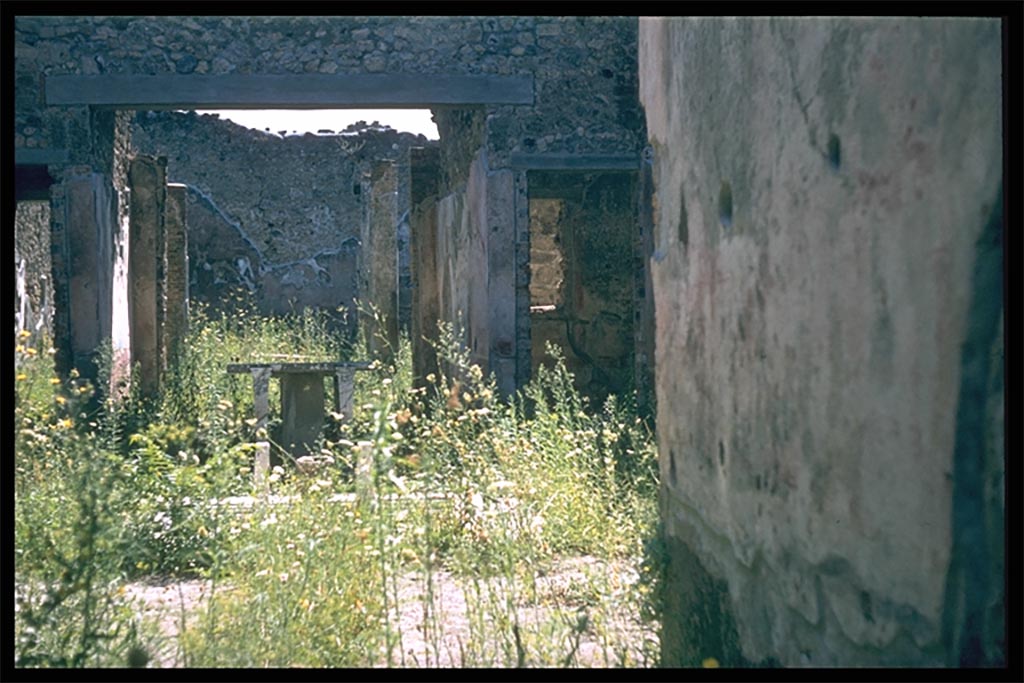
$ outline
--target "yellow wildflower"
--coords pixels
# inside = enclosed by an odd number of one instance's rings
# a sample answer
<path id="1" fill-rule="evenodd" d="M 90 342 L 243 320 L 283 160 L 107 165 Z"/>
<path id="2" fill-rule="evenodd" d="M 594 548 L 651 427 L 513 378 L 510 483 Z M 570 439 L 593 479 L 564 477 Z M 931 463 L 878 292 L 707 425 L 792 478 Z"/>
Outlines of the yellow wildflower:
<path id="1" fill-rule="evenodd" d="M 711 657 L 703 660 L 702 664 L 703 668 L 719 668 L 719 661 L 715 658 Z"/>

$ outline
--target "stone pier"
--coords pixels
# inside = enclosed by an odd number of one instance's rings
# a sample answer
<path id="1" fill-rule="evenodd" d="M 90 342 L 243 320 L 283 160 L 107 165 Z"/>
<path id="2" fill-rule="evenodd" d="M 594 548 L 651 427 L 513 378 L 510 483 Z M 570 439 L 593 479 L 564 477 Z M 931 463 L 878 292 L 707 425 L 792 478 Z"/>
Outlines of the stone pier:
<path id="1" fill-rule="evenodd" d="M 65 169 L 60 187 L 55 188 L 54 207 L 59 209 L 54 217 L 53 246 L 58 314 L 54 317 L 58 343 L 57 371 L 65 374 L 74 368 L 84 377 L 95 379 L 97 374 L 96 353 L 103 342 L 111 337 L 111 291 L 115 256 L 111 237 L 114 231 L 113 195 L 109 177 L 84 166 Z"/>
<path id="2" fill-rule="evenodd" d="M 164 352 L 165 364 L 173 359 L 178 352 L 180 344 L 188 330 L 189 284 L 188 237 L 187 231 L 186 202 L 187 186 L 179 183 L 169 183 L 166 188 L 166 199 L 164 219 L 166 259 L 166 278 L 165 282 L 166 306 L 164 325 Z"/>
<path id="3" fill-rule="evenodd" d="M 364 275 L 368 286 L 363 299 L 375 306 L 379 312 L 383 330 L 371 325 L 366 328 L 371 333 L 369 343 L 373 351 L 391 353 L 398 348 L 398 258 L 397 231 L 397 178 L 394 164 L 390 162 L 374 163 L 371 173 L 368 219 L 364 226 L 362 262 L 366 271 Z"/>
<path id="4" fill-rule="evenodd" d="M 489 347 L 485 356 L 489 362 L 489 371 L 494 373 L 500 393 L 504 396 L 510 396 L 516 388 L 517 346 L 516 293 L 516 249 L 515 172 L 510 170 L 486 171 L 485 186 L 485 221 L 481 228 L 486 231 L 487 267 L 487 283 L 468 283 L 474 286 L 486 286 L 489 315 L 488 325 Z"/>
<path id="5" fill-rule="evenodd" d="M 128 279 L 131 335 L 131 364 L 137 374 L 133 377 L 142 396 L 155 398 L 159 391 L 163 352 L 163 335 L 166 256 L 164 229 L 166 190 L 166 161 L 162 158 L 139 156 L 131 161 L 129 171 L 130 186 L 129 275 Z"/>
<path id="6" fill-rule="evenodd" d="M 410 153 L 410 241 L 412 284 L 412 304 L 411 337 L 414 381 L 421 387 L 426 376 L 438 371 L 436 354 L 428 341 L 437 339 L 437 323 L 440 314 L 438 302 L 437 231 L 438 153 L 437 148 L 411 148 Z"/>

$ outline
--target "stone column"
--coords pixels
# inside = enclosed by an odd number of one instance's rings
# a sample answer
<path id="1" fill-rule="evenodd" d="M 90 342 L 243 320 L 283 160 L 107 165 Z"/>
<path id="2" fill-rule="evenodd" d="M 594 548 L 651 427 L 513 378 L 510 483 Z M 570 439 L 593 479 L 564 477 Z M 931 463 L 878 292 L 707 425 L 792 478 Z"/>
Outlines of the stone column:
<path id="1" fill-rule="evenodd" d="M 166 308 L 164 330 L 164 339 L 166 350 L 165 364 L 176 356 L 180 344 L 188 330 L 189 274 L 187 235 L 186 204 L 187 185 L 169 182 L 166 189 L 165 225 L 166 262 L 167 266 L 165 287 L 166 295 Z"/>
<path id="2" fill-rule="evenodd" d="M 141 395 L 155 399 L 159 390 L 163 351 L 164 277 L 166 260 L 164 230 L 164 221 L 166 190 L 166 158 L 139 156 L 130 161 L 129 180 L 131 191 L 130 202 L 129 259 L 128 278 L 131 337 L 131 360 Z"/>
<path id="3" fill-rule="evenodd" d="M 437 233 L 438 148 L 410 148 L 410 233 L 412 296 L 411 336 L 414 382 L 423 387 L 427 375 L 438 371 L 436 353 L 428 341 L 437 339 L 437 324 L 440 313 L 439 303 L 437 253 L 436 249 Z"/>

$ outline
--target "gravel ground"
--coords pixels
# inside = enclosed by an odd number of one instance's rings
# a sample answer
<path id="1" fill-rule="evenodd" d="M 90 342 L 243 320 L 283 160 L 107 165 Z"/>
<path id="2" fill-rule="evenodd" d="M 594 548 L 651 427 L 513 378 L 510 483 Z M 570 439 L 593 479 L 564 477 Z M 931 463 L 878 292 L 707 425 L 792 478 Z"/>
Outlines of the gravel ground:
<path id="1" fill-rule="evenodd" d="M 614 607 L 600 610 L 600 603 L 615 599 L 615 593 L 636 581 L 636 572 L 624 564 L 608 564 L 590 556 L 557 560 L 544 570 L 538 570 L 535 600 L 518 602 L 515 609 L 524 646 L 524 663 L 528 666 L 547 659 L 538 659 L 537 650 L 544 650 L 547 657 L 557 656 L 560 664 L 581 667 L 621 666 L 625 655 L 632 667 L 645 664 L 644 652 L 657 651 L 657 624 L 643 624 L 636 615 L 615 613 Z M 392 666 L 419 667 L 457 667 L 465 663 L 476 666 L 516 666 L 513 629 L 500 630 L 486 613 L 467 610 L 467 595 L 495 598 L 501 605 L 508 595 L 507 587 L 495 580 L 474 582 L 440 570 L 432 578 L 433 616 L 431 629 L 424 630 L 424 596 L 426 589 L 422 575 L 409 574 L 399 577 L 397 609 L 391 610 L 391 623 L 399 627 L 390 657 Z M 167 668 L 183 666 L 176 641 L 183 619 L 190 624 L 197 607 L 209 597 L 211 585 L 203 581 L 156 581 L 127 585 L 127 595 L 138 604 L 141 613 L 160 628 L 151 667 Z M 504 634 L 509 648 L 495 642 L 484 651 L 467 651 L 468 643 L 481 641 L 472 635 L 481 631 Z M 628 643 L 628 654 L 604 647 L 608 634 L 615 636 L 607 640 Z M 387 666 L 388 656 L 383 652 L 379 666 Z M 599 627 L 590 615 L 598 615 Z"/>

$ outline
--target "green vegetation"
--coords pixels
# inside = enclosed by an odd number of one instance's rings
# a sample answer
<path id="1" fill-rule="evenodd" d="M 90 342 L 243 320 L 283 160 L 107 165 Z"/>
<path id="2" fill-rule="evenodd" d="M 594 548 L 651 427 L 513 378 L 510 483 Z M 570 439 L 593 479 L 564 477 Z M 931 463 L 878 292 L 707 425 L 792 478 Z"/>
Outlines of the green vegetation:
<path id="1" fill-rule="evenodd" d="M 657 563 L 649 550 L 656 522 L 657 464 L 651 435 L 627 397 L 611 397 L 603 406 L 590 406 L 576 393 L 558 351 L 529 386 L 508 402 L 498 398 L 493 380 L 471 363 L 452 328 L 444 327 L 437 348 L 445 371 L 414 388 L 407 341 L 357 376 L 353 419 L 331 414 L 319 449 L 328 464 L 307 475 L 288 463 L 273 470 L 268 495 L 252 483 L 253 442 L 270 438 L 280 416 L 272 414 L 268 433 L 256 433 L 250 378 L 226 373 L 226 364 L 294 353 L 309 359 L 360 358 L 361 340 L 349 346 L 317 312 L 276 319 L 253 314 L 216 319 L 193 311 L 190 335 L 167 378 L 162 399 L 148 403 L 131 394 L 90 411 L 92 388 L 76 379 L 59 381 L 46 348 L 16 348 L 16 657 L 18 666 L 116 666 L 153 664 L 169 647 L 176 665 L 232 667 L 495 666 L 648 666 L 656 664 Z M 180 614 L 181 635 L 171 642 L 129 605 L 126 584 L 153 578 L 208 581 L 210 588 L 191 614 Z M 224 499 L 250 495 L 248 506 Z"/>

